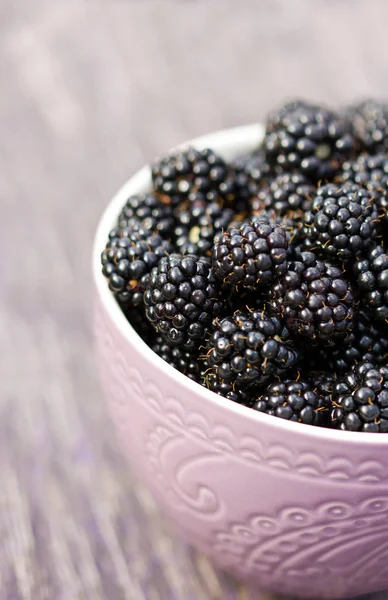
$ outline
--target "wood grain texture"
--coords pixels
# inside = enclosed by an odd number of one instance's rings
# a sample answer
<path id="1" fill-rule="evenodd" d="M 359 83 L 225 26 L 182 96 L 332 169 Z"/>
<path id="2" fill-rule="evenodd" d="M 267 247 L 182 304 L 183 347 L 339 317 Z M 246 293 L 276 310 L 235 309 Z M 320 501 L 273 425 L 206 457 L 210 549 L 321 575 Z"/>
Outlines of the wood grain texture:
<path id="1" fill-rule="evenodd" d="M 55 0 L 2 0 L 0 11 L 0 196 L 1 200 L 0 237 L 0 598 L 7 600 L 171 600 L 247 600 L 260 597 L 212 568 L 208 561 L 177 540 L 159 516 L 147 492 L 133 480 L 117 448 L 112 429 L 108 425 L 93 354 L 90 305 L 92 296 L 90 256 L 93 233 L 98 219 L 110 196 L 137 168 L 172 145 L 205 132 L 262 119 L 268 109 L 288 96 L 303 96 L 336 104 L 364 95 L 388 96 L 388 5 L 385 0 L 356 1 L 294 0 Z"/>

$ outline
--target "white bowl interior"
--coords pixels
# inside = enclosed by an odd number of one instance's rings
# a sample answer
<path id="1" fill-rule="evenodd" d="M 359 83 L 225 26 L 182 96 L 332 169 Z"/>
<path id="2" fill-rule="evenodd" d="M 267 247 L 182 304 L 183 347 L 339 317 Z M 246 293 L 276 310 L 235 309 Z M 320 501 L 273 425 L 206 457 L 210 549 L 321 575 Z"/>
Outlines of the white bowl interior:
<path id="1" fill-rule="evenodd" d="M 101 271 L 100 258 L 110 230 L 114 227 L 118 214 L 128 198 L 132 195 L 151 191 L 151 173 L 148 165 L 139 171 L 127 181 L 108 205 L 100 220 L 95 237 L 93 251 L 93 270 L 95 283 L 100 297 L 108 314 L 116 326 L 131 344 L 136 338 L 136 348 L 143 354 L 145 359 L 151 362 L 162 361 L 164 368 L 169 371 L 170 377 L 183 381 L 188 389 L 197 394 L 204 397 L 204 401 L 211 402 L 221 406 L 223 410 L 234 411 L 261 422 L 273 421 L 274 417 L 250 409 L 233 402 L 227 401 L 204 387 L 200 386 L 172 367 L 153 352 L 134 330 L 125 317 L 111 292 Z M 179 149 L 189 145 L 200 149 L 210 147 L 228 161 L 254 150 L 260 145 L 264 135 L 264 126 L 256 124 L 221 131 L 200 137 L 180 145 Z M 295 427 L 299 428 L 300 434 L 326 438 L 330 441 L 353 442 L 383 445 L 388 443 L 388 435 L 358 432 L 344 432 L 311 426 L 280 419 L 276 419 L 279 429 L 295 431 Z"/>

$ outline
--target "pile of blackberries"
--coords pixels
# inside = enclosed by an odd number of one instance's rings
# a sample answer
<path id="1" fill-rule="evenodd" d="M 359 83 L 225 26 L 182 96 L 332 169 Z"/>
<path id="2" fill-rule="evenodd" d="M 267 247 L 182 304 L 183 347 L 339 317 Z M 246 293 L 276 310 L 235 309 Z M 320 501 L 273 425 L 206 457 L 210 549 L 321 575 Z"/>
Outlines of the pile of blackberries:
<path id="1" fill-rule="evenodd" d="M 102 252 L 102 272 L 129 322 L 160 357 L 193 380 L 225 398 L 264 413 L 300 423 L 352 431 L 388 432 L 388 175 L 388 104 L 369 100 L 337 112 L 302 101 L 288 102 L 267 118 L 264 142 L 252 153 L 229 163 L 211 149 L 186 148 L 164 157 L 151 165 L 153 189 L 147 194 L 130 197 L 123 208 Z"/>

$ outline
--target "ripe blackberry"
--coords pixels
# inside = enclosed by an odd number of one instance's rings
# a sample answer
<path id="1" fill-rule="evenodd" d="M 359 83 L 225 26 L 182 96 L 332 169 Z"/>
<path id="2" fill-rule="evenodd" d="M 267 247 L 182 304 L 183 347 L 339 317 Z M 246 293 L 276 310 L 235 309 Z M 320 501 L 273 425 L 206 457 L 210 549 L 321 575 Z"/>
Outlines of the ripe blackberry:
<path id="1" fill-rule="evenodd" d="M 153 194 L 139 194 L 130 197 L 127 201 L 119 215 L 117 224 L 119 228 L 126 228 L 135 220 L 139 221 L 145 230 L 155 233 L 159 233 L 162 237 L 167 238 L 171 236 L 174 225 L 174 219 L 172 206 L 163 202 L 161 199 Z"/>
<path id="2" fill-rule="evenodd" d="M 376 367 L 372 363 L 364 362 L 357 365 L 346 375 L 334 385 L 332 401 L 333 405 L 331 416 L 332 426 L 344 430 L 370 432 L 388 432 L 388 367 L 384 366 Z"/>
<path id="3" fill-rule="evenodd" d="M 281 382 L 275 382 L 269 385 L 265 392 L 257 399 L 252 408 L 257 411 L 288 420 L 311 425 L 321 426 L 326 424 L 328 409 L 324 401 L 316 391 L 314 391 L 307 381 L 299 380 L 286 379 Z"/>
<path id="4" fill-rule="evenodd" d="M 366 188 L 373 194 L 375 202 L 379 210 L 379 217 L 388 218 L 387 212 L 388 206 L 388 157 L 385 153 L 380 153 L 375 155 L 363 154 L 359 155 L 355 160 L 345 162 L 339 177 L 339 181 L 350 181 L 358 184 Z"/>
<path id="5" fill-rule="evenodd" d="M 312 203 L 312 199 L 315 194 L 315 186 L 301 173 L 283 173 L 269 180 L 268 184 L 263 187 L 252 201 L 252 210 L 255 212 L 261 209 L 265 210 L 270 209 L 274 210 L 276 214 L 283 216 L 287 215 L 292 216 L 295 211 L 304 213 L 311 209 Z"/>
<path id="6" fill-rule="evenodd" d="M 253 200 L 253 205 L 254 209 L 251 217 L 251 221 L 264 222 L 281 227 L 284 232 L 285 232 L 288 243 L 288 251 L 287 249 L 288 258 L 291 259 L 296 246 L 301 244 L 304 236 L 303 230 L 304 214 L 301 210 L 296 210 L 287 215 L 279 215 L 272 209 L 256 209 L 255 205 Z"/>
<path id="7" fill-rule="evenodd" d="M 151 347 L 154 352 L 173 367 L 191 379 L 197 382 L 200 382 L 200 365 L 197 353 L 190 353 L 178 347 L 173 348 L 164 342 L 162 337 L 158 336 Z"/>
<path id="8" fill-rule="evenodd" d="M 227 208 L 223 208 L 215 202 L 208 203 L 203 196 L 198 194 L 198 198 L 185 206 L 183 210 L 178 211 L 176 218 L 177 223 L 174 231 L 175 245 L 178 251 L 183 254 L 196 254 L 200 256 L 211 256 L 215 237 L 222 234 L 223 230 L 227 229 L 234 218 L 234 213 L 232 209 Z"/>
<path id="9" fill-rule="evenodd" d="M 312 252 L 300 252 L 297 260 L 289 262 L 287 273 L 270 290 L 270 301 L 272 306 L 278 314 L 285 318 L 286 325 L 291 333 L 309 340 L 313 344 L 330 345 L 341 339 L 345 339 L 353 329 L 355 300 L 351 286 L 345 279 L 340 269 L 328 263 L 318 260 Z"/>
<path id="10" fill-rule="evenodd" d="M 244 288 L 260 288 L 271 283 L 278 277 L 284 274 L 287 269 L 287 254 L 288 244 L 286 232 L 280 226 L 261 221 L 244 222 L 239 228 L 231 227 L 222 235 L 216 239 L 213 249 L 212 258 L 214 272 L 218 278 L 226 284 L 236 286 L 240 285 Z"/>
<path id="11" fill-rule="evenodd" d="M 233 316 L 226 317 L 220 321 L 216 319 L 213 323 L 213 331 L 206 345 L 207 353 L 207 362 L 219 383 L 227 382 L 232 384 L 233 390 L 243 388 L 254 383 L 257 387 L 267 383 L 269 379 L 277 375 L 283 375 L 289 369 L 295 366 L 299 357 L 289 338 L 288 332 L 278 318 L 262 310 L 256 310 L 250 311 L 246 309 L 245 311 L 236 311 Z"/>
<path id="12" fill-rule="evenodd" d="M 108 279 L 109 287 L 121 305 L 126 306 L 138 306 L 142 304 L 144 291 L 148 283 L 151 270 L 161 258 L 171 252 L 172 248 L 169 242 L 162 239 L 159 234 L 151 234 L 144 229 L 138 221 L 133 221 L 130 226 L 123 228 L 116 227 L 110 232 L 108 242 L 101 256 L 102 268 L 103 275 Z"/>
<path id="13" fill-rule="evenodd" d="M 379 214 L 374 199 L 373 193 L 356 184 L 349 182 L 340 185 L 328 184 L 318 189 L 313 201 L 312 209 L 306 214 L 304 230 L 306 241 L 306 248 L 310 248 L 318 251 L 319 255 L 332 259 L 347 260 L 358 257 L 374 244 L 378 231 Z"/>
<path id="14" fill-rule="evenodd" d="M 337 380 L 337 374 L 332 371 L 309 371 L 307 376 L 307 380 L 314 391 L 319 395 L 328 411 L 331 408 L 332 404 L 331 404 L 334 386 Z M 324 415 L 328 418 L 329 414 Z"/>
<path id="15" fill-rule="evenodd" d="M 154 327 L 158 334 L 162 336 L 165 342 L 171 346 L 176 346 L 192 353 L 204 340 L 208 328 L 213 318 L 220 314 L 222 307 L 222 301 L 219 296 L 219 286 L 212 273 L 209 261 L 205 258 L 192 255 L 182 256 L 175 253 L 161 259 L 157 267 L 152 270 L 144 297 L 147 317 Z"/>
<path id="16" fill-rule="evenodd" d="M 257 195 L 260 188 L 267 182 L 271 175 L 272 170 L 267 161 L 264 152 L 261 150 L 255 153 L 238 157 L 232 165 L 234 172 L 235 180 L 237 191 L 237 197 L 245 199 L 245 206 L 251 198 Z"/>
<path id="17" fill-rule="evenodd" d="M 226 200 L 233 200 L 235 193 L 235 183 L 228 166 L 223 159 L 210 149 L 197 150 L 191 147 L 185 150 L 180 150 L 164 158 L 157 160 L 151 167 L 153 185 L 155 192 L 163 198 L 169 200 L 174 204 L 178 204 L 183 198 L 187 198 L 192 192 L 200 192 L 213 199 L 215 194 Z"/>
<path id="18" fill-rule="evenodd" d="M 368 99 L 356 105 L 351 106 L 347 111 L 347 115 L 352 124 L 354 135 L 368 152 L 388 152 L 388 104 L 376 100 Z"/>
<path id="19" fill-rule="evenodd" d="M 388 322 L 388 255 L 383 247 L 376 246 L 363 258 L 354 264 L 353 269 L 362 298 L 365 309 L 371 314 L 373 318 L 383 321 Z"/>
<path id="20" fill-rule="evenodd" d="M 347 122 L 329 110 L 304 103 L 284 111 L 280 110 L 278 118 L 269 122 L 263 144 L 268 161 L 271 165 L 278 166 L 287 171 L 299 171 L 316 181 L 332 177 L 339 169 L 342 163 L 350 157 L 355 147 L 355 142 Z"/>
<path id="21" fill-rule="evenodd" d="M 275 110 L 269 113 L 267 117 L 266 126 L 266 133 L 271 133 L 280 129 L 283 125 L 284 120 L 289 119 L 296 111 L 305 110 L 310 110 L 314 108 L 319 111 L 319 107 L 308 102 L 303 100 L 297 99 L 292 99 L 287 101 Z"/>

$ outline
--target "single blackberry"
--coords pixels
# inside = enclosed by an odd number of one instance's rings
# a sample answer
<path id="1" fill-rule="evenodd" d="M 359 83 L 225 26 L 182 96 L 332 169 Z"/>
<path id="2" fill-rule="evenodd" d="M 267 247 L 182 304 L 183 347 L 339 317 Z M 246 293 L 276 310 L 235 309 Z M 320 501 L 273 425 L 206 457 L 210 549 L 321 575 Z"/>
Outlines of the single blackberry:
<path id="1" fill-rule="evenodd" d="M 388 432 L 388 367 L 384 366 L 377 367 L 371 363 L 364 362 L 357 365 L 346 375 L 334 385 L 332 400 L 333 406 L 331 417 L 332 426 L 339 429 L 352 431 L 375 432 Z"/>
<path id="2" fill-rule="evenodd" d="M 212 258 L 214 272 L 218 278 L 226 284 L 258 289 L 271 283 L 278 277 L 284 274 L 287 269 L 287 254 L 288 244 L 286 232 L 280 226 L 261 221 L 252 220 L 251 222 L 245 222 L 238 228 L 230 227 L 226 232 L 216 239 L 213 249 Z"/>
<path id="3" fill-rule="evenodd" d="M 274 210 L 276 214 L 283 216 L 292 216 L 294 211 L 304 213 L 311 209 L 312 203 L 312 199 L 315 194 L 315 186 L 301 173 L 282 173 L 269 181 L 258 193 L 256 197 L 252 199 L 252 211 L 256 212 L 261 209 L 265 210 L 270 209 Z"/>
<path id="4" fill-rule="evenodd" d="M 347 111 L 347 116 L 352 124 L 354 135 L 368 152 L 388 152 L 388 104 L 376 100 L 368 99 L 350 107 Z"/>
<path id="5" fill-rule="evenodd" d="M 162 336 L 165 342 L 171 346 L 176 346 L 188 351 L 193 352 L 203 342 L 209 326 L 213 318 L 220 314 L 222 307 L 222 301 L 219 294 L 219 285 L 211 270 L 210 261 L 205 258 L 192 255 L 182 256 L 175 253 L 161 259 L 157 267 L 152 270 L 144 297 L 147 317 L 154 327 L 158 334 Z"/>
<path id="6" fill-rule="evenodd" d="M 272 170 L 267 161 L 264 152 L 261 150 L 256 153 L 242 156 L 237 158 L 231 166 L 234 171 L 235 180 L 238 197 L 244 199 L 246 207 L 249 200 L 258 194 L 260 188 L 268 181 L 272 174 Z"/>
<path id="7" fill-rule="evenodd" d="M 119 228 L 124 228 L 129 226 L 133 220 L 138 220 L 145 230 L 155 233 L 159 233 L 162 237 L 167 238 L 171 236 L 174 225 L 174 218 L 172 206 L 168 203 L 166 203 L 154 194 L 139 194 L 130 197 L 127 201 L 119 215 L 117 224 Z"/>
<path id="8" fill-rule="evenodd" d="M 366 188 L 373 194 L 374 200 L 379 210 L 379 216 L 387 219 L 388 199 L 388 157 L 385 153 L 380 153 L 375 155 L 363 154 L 359 155 L 355 160 L 345 162 L 339 177 L 339 182 L 350 181 L 356 183 Z"/>
<path id="9" fill-rule="evenodd" d="M 388 322 L 388 255 L 383 247 L 376 246 L 363 258 L 354 264 L 353 269 L 362 298 L 365 309 L 371 314 L 373 318 L 383 321 Z"/>
<path id="10" fill-rule="evenodd" d="M 327 420 L 328 409 L 324 401 L 317 392 L 312 389 L 308 382 L 300 379 L 296 380 L 285 379 L 283 382 L 275 382 L 269 385 L 265 392 L 257 399 L 252 408 L 257 411 L 288 420 L 311 425 L 322 426 L 326 424 Z"/>
<path id="11" fill-rule="evenodd" d="M 280 110 L 278 119 L 270 122 L 267 127 L 267 132 L 263 142 L 263 147 L 270 165 L 278 166 L 287 171 L 299 171 L 316 181 L 332 177 L 339 169 L 342 163 L 350 157 L 355 148 L 355 141 L 350 131 L 350 127 L 346 121 L 329 110 L 304 103 L 297 105 L 294 109 Z"/>
<path id="12" fill-rule="evenodd" d="M 108 242 L 101 256 L 102 268 L 103 275 L 108 279 L 109 287 L 120 304 L 124 306 L 138 306 L 142 304 L 144 291 L 149 281 L 151 269 L 157 265 L 160 258 L 171 252 L 172 248 L 170 243 L 162 239 L 159 234 L 151 234 L 144 229 L 138 221 L 133 221 L 130 226 L 123 228 L 116 227 L 110 232 Z"/>
<path id="13" fill-rule="evenodd" d="M 233 316 L 226 317 L 220 321 L 216 319 L 213 323 L 213 329 L 206 346 L 207 352 L 206 356 L 208 364 L 220 385 L 224 382 L 231 383 L 234 389 L 241 389 L 254 383 L 256 387 L 261 386 L 277 375 L 281 376 L 289 369 L 295 366 L 298 360 L 298 354 L 289 338 L 288 332 L 284 327 L 280 319 L 262 310 L 244 311 L 236 311 Z"/>
<path id="14" fill-rule="evenodd" d="M 269 294 L 271 305 L 278 314 L 285 318 L 286 325 L 291 333 L 309 340 L 314 344 L 329 345 L 346 338 L 353 329 L 354 322 L 355 300 L 351 286 L 345 279 L 340 269 L 328 263 L 318 260 L 312 252 L 300 252 L 297 260 L 289 263 L 287 273 L 271 289 Z"/>
<path id="15" fill-rule="evenodd" d="M 175 245 L 178 251 L 183 254 L 196 254 L 200 256 L 211 256 L 215 237 L 221 235 L 224 230 L 227 229 L 234 218 L 234 213 L 232 209 L 227 208 L 223 208 L 218 204 L 214 202 L 207 202 L 203 196 L 198 194 L 198 198 L 191 203 L 187 204 L 182 210 L 177 211 L 176 219 L 177 223 L 174 231 Z"/>
<path id="16" fill-rule="evenodd" d="M 332 372 L 339 373 L 345 373 L 353 366 L 361 362 L 371 362 L 377 366 L 386 365 L 388 362 L 388 329 L 381 324 L 377 327 L 373 322 L 365 311 L 360 310 L 357 315 L 354 322 L 354 330 L 345 341 L 332 347 L 314 349 L 307 354 L 305 359 L 310 368 L 318 369 L 323 365 Z"/>
<path id="17" fill-rule="evenodd" d="M 213 199 L 216 194 L 226 201 L 233 201 L 235 194 L 235 182 L 228 166 L 223 159 L 210 149 L 197 150 L 191 147 L 185 150 L 180 150 L 156 161 L 151 167 L 153 185 L 156 193 L 164 199 L 168 199 L 174 204 L 178 204 L 183 198 L 187 198 L 191 193 L 200 192 Z"/>
<path id="18" fill-rule="evenodd" d="M 373 193 L 356 184 L 349 182 L 340 185 L 328 184 L 319 188 L 313 201 L 312 209 L 306 214 L 304 230 L 306 248 L 317 250 L 319 255 L 331 259 L 348 260 L 359 256 L 374 245 L 378 232 L 379 213 L 375 203 Z"/>
<path id="19" fill-rule="evenodd" d="M 190 353 L 178 347 L 173 348 L 167 344 L 165 342 L 161 336 L 158 336 L 151 347 L 154 352 L 173 367 L 191 379 L 197 382 L 200 382 L 200 365 L 197 353 Z"/>

